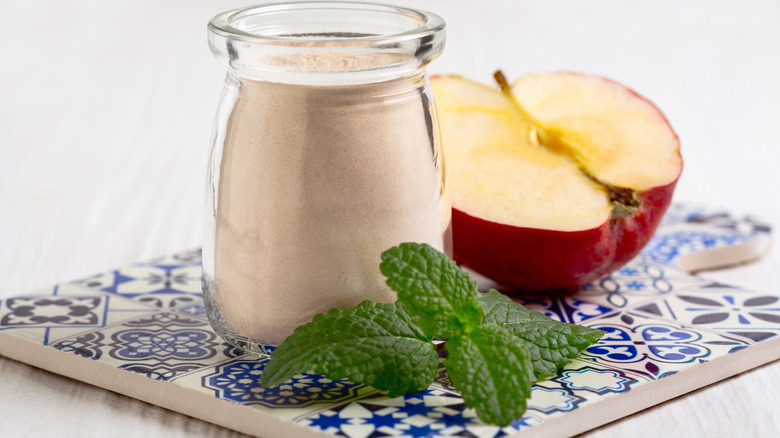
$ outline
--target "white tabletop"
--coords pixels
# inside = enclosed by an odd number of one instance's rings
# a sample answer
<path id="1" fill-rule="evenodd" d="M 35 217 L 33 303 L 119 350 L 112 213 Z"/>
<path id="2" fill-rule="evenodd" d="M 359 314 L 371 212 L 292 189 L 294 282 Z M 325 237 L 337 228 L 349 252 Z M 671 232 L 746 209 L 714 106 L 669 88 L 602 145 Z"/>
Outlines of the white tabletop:
<path id="1" fill-rule="evenodd" d="M 245 5 L 237 1 L 137 1 L 3 0 L 0 4 L 0 270 L 0 298 L 24 293 L 64 280 L 73 279 L 170 252 L 201 246 L 202 203 L 207 151 L 212 123 L 225 72 L 207 50 L 205 24 L 216 12 Z M 780 13 L 776 1 L 582 1 L 444 0 L 421 2 L 406 0 L 397 3 L 436 11 L 448 21 L 448 42 L 443 56 L 431 65 L 431 73 L 457 73 L 486 83 L 498 67 L 511 78 L 529 72 L 560 70 L 580 71 L 610 77 L 646 95 L 663 110 L 681 138 L 685 166 L 675 200 L 701 202 L 762 216 L 780 229 Z M 228 430 L 0 357 L 0 436 L 239 436 Z M 770 436 L 780 431 L 780 362 L 774 362 L 590 432 L 587 436 Z M 780 252 L 776 248 L 761 261 L 746 266 L 702 274 L 716 280 L 780 295 Z"/>

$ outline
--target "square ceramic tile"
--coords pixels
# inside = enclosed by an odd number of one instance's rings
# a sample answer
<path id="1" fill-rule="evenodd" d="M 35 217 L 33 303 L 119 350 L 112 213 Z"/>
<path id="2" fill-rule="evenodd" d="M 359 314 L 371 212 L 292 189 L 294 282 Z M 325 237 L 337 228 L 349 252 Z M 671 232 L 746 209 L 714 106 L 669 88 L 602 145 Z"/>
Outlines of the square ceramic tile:
<path id="1" fill-rule="evenodd" d="M 526 414 L 504 429 L 482 423 L 452 387 L 443 368 L 427 391 L 392 399 L 366 385 L 306 373 L 279 387 L 263 389 L 258 384 L 269 355 L 250 355 L 223 342 L 209 326 L 200 290 L 201 251 L 193 249 L 0 301 L 0 354 L 249 434 L 281 436 L 319 436 L 323 433 L 356 438 L 394 436 L 412 437 L 455 436 L 461 437 L 542 436 L 574 435 L 780 357 L 780 298 L 766 293 L 717 284 L 680 270 L 746 262 L 761 255 L 769 239 L 770 228 L 755 219 L 701 207 L 673 206 L 655 238 L 641 255 L 617 272 L 570 294 L 514 297 L 519 301 L 556 319 L 590 326 L 607 332 L 603 338 L 565 366 L 559 374 L 534 385 Z"/>

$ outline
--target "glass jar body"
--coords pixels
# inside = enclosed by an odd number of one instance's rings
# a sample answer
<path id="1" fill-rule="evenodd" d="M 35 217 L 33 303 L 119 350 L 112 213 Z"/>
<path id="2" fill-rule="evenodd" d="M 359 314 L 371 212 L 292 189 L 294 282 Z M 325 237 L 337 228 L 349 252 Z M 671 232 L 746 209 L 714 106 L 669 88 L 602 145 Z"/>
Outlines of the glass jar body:
<path id="1" fill-rule="evenodd" d="M 203 291 L 207 314 L 215 331 L 232 345 L 261 352 L 269 345 L 278 345 L 299 326 L 334 307 L 349 308 L 367 299 L 392 303 L 396 297 L 379 270 L 382 251 L 406 241 L 423 242 L 451 253 L 450 216 L 436 115 L 424 68 L 442 51 L 444 22 L 433 14 L 381 5 L 331 2 L 264 5 L 220 14 L 209 23 L 209 43 L 212 51 L 228 70 L 213 133 L 206 191 L 203 255 Z"/>
<path id="2" fill-rule="evenodd" d="M 358 79 L 340 80 L 337 69 L 329 68 L 327 78 L 315 72 L 295 76 L 295 84 L 277 80 L 284 75 L 274 75 L 274 81 L 257 80 L 257 76 L 229 70 L 216 119 L 207 180 L 203 258 L 203 293 L 208 316 L 217 333 L 231 344 L 260 352 L 268 345 L 278 345 L 292 330 L 334 307 L 347 308 L 367 299 L 390 303 L 396 299 L 379 270 L 381 252 L 404 241 L 424 242 L 451 253 L 450 212 L 433 100 L 423 65 L 404 73 L 373 68 Z M 344 65 L 338 53 L 325 55 L 337 65 Z"/>

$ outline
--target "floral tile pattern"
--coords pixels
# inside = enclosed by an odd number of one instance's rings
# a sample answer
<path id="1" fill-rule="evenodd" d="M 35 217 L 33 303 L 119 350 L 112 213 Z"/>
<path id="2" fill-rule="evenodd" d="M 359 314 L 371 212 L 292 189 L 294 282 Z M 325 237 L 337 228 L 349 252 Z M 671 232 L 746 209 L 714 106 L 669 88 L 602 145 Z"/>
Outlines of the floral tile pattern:
<path id="1" fill-rule="evenodd" d="M 478 419 L 473 411 L 465 408 L 462 400 L 458 395 L 432 388 L 420 393 L 389 399 L 380 395 L 369 397 L 317 413 L 304 420 L 303 424 L 323 431 L 351 436 L 389 437 L 394 436 L 456 436 L 463 437 L 504 435 L 500 428 L 483 424 Z"/>
<path id="2" fill-rule="evenodd" d="M 310 374 L 298 375 L 288 384 L 273 388 L 264 389 L 259 386 L 259 378 L 265 365 L 269 359 L 268 355 L 247 354 L 239 357 L 240 352 L 236 351 L 236 356 L 223 362 L 179 374 L 170 380 L 174 383 L 211 397 L 265 412 L 272 412 L 275 417 L 295 422 L 308 418 L 316 413 L 333 409 L 377 393 L 378 391 L 371 387 L 346 381 L 332 381 L 321 376 Z"/>
<path id="3" fill-rule="evenodd" d="M 643 372 L 638 373 L 630 370 L 616 368 L 612 368 L 602 363 L 577 359 L 566 365 L 560 374 L 548 380 L 554 382 L 574 393 L 589 399 L 594 396 L 602 396 L 618 394 L 630 391 L 632 387 L 642 382 L 652 380 Z M 540 385 L 547 385 L 549 382 L 541 382 Z"/>
<path id="4" fill-rule="evenodd" d="M 350 398 L 357 394 L 357 389 L 366 385 L 357 384 L 343 380 L 339 381 L 333 381 L 322 376 L 313 374 L 305 374 L 296 376 L 289 382 L 274 388 L 261 388 L 258 383 L 262 371 L 269 358 L 265 357 L 258 360 L 250 360 L 234 361 L 216 368 L 214 372 L 203 377 L 202 382 L 204 387 L 214 390 L 218 397 L 243 404 L 258 404 L 273 408 L 282 407 L 303 407 L 314 403 L 331 402 L 336 402 Z"/>
<path id="5" fill-rule="evenodd" d="M 643 251 L 643 256 L 649 260 L 671 266 L 678 266 L 681 260 L 691 254 L 741 245 L 754 246 L 759 252 L 770 243 L 771 226 L 758 219 L 750 216 L 737 216 L 725 210 L 703 206 L 671 205 L 656 235 Z M 721 258 L 728 259 L 734 264 L 749 261 L 751 257 L 745 258 L 744 254 L 734 253 L 721 254 Z"/>
<path id="6" fill-rule="evenodd" d="M 85 296 L 51 297 L 31 295 L 33 296 L 20 296 L 7 299 L 4 304 L 3 315 L 0 324 L 7 327 L 18 327 L 44 325 L 51 327 L 64 326 L 95 326 L 104 319 L 107 309 L 108 301 L 107 297 L 91 295 Z"/>
<path id="7" fill-rule="evenodd" d="M 129 371 L 143 374 L 158 380 L 169 380 L 181 373 L 201 368 L 207 365 L 245 354 L 226 343 L 213 332 L 206 322 L 186 316 L 167 312 L 154 312 L 104 329 L 84 333 L 55 342 L 52 347 L 59 350 L 72 353 L 94 360 L 99 360 Z"/>
<path id="8" fill-rule="evenodd" d="M 602 363 L 639 372 L 647 372 L 656 378 L 662 378 L 676 373 L 688 366 L 706 362 L 712 358 L 737 352 L 753 343 L 745 338 L 731 337 L 706 331 L 697 330 L 693 327 L 678 324 L 668 321 L 646 317 L 629 313 L 619 313 L 607 318 L 600 319 L 588 325 L 606 332 L 600 341 L 583 351 L 583 357 L 590 358 Z"/>
<path id="9" fill-rule="evenodd" d="M 754 341 L 762 341 L 780 334 L 780 297 L 764 293 L 753 292 L 718 284 L 712 284 L 701 288 L 693 289 L 680 294 L 673 295 L 635 308 L 637 311 L 690 324 L 698 327 L 723 331 L 748 338 Z"/>
<path id="10" fill-rule="evenodd" d="M 146 305 L 119 297 L 107 296 L 82 287 L 68 284 L 62 284 L 36 291 L 30 294 L 9 298 L 0 303 L 0 330 L 14 329 L 13 333 L 44 345 L 48 345 L 59 339 L 99 327 L 103 327 L 133 316 L 148 313 L 151 309 Z"/>
<path id="11" fill-rule="evenodd" d="M 119 269 L 105 273 L 99 274 L 73 282 L 72 284 L 86 287 L 94 290 L 115 294 L 149 304 L 162 309 L 168 309 L 202 302 L 201 281 L 201 255 L 200 250 L 192 250 Z"/>
<path id="12" fill-rule="evenodd" d="M 600 304 L 590 300 L 583 300 L 580 294 L 566 294 L 552 299 L 548 296 L 530 296 L 526 295 L 514 297 L 516 301 L 535 311 L 543 313 L 552 318 L 559 321 L 579 324 L 586 320 L 604 315 L 617 309 L 616 306 Z"/>
<path id="13" fill-rule="evenodd" d="M 690 288 L 708 284 L 707 280 L 678 271 L 661 264 L 650 261 L 641 256 L 636 258 L 615 273 L 583 287 L 575 294 L 577 298 L 612 308 L 619 309 L 625 308 L 637 303 L 655 299 L 666 294 L 677 293 Z"/>
<path id="14" fill-rule="evenodd" d="M 710 383 L 722 377 L 710 362 L 718 358 L 742 358 L 741 352 L 760 345 L 780 347 L 780 296 L 718 284 L 676 269 L 678 262 L 712 250 L 739 249 L 741 254 L 755 255 L 769 239 L 771 229 L 759 220 L 709 208 L 676 205 L 671 208 L 657 234 L 644 253 L 617 272 L 570 294 L 515 297 L 518 301 L 557 320 L 581 324 L 603 330 L 606 335 L 553 377 L 535 384 L 525 415 L 504 428 L 483 424 L 450 384 L 443 367 L 432 385 L 424 392 L 391 399 L 371 387 L 343 380 L 333 381 L 319 375 L 303 374 L 276 388 L 261 388 L 258 382 L 270 355 L 249 354 L 224 342 L 210 327 L 201 294 L 201 250 L 182 252 L 0 301 L 0 352 L 12 340 L 49 351 L 73 354 L 85 367 L 95 364 L 148 377 L 156 386 L 156 397 L 173 387 L 228 408 L 235 416 L 221 421 L 228 428 L 249 415 L 255 428 L 241 430 L 261 435 L 269 418 L 297 427 L 295 436 L 315 431 L 348 437 L 501 437 L 567 422 L 570 413 L 607 406 L 611 421 L 631 412 L 616 413 L 623 400 L 636 389 L 668 384 L 667 377 L 696 366 L 698 372 L 711 374 Z M 179 401 L 157 397 L 160 405 L 187 413 Z M 763 361 L 780 357 L 780 348 L 771 348 Z M 221 422 L 204 414 L 209 422 Z"/>
<path id="15" fill-rule="evenodd" d="M 193 304 L 186 304 L 182 306 L 177 308 L 177 311 L 185 313 L 206 319 L 207 317 L 207 312 L 202 300 L 201 301 L 197 301 Z"/>

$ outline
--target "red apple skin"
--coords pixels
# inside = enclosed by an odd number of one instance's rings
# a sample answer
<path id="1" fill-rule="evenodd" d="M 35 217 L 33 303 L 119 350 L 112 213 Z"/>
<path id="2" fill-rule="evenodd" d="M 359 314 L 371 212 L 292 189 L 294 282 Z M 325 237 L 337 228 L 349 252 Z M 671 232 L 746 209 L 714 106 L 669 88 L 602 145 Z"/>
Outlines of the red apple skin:
<path id="1" fill-rule="evenodd" d="M 455 261 L 519 293 L 528 292 L 534 293 L 572 290 L 616 271 L 637 255 L 651 239 L 671 201 L 679 174 L 673 183 L 636 194 L 641 203 L 639 211 L 631 217 L 613 217 L 597 228 L 571 232 L 519 227 L 502 224 L 475 217 L 453 207 L 452 225 Z"/>

